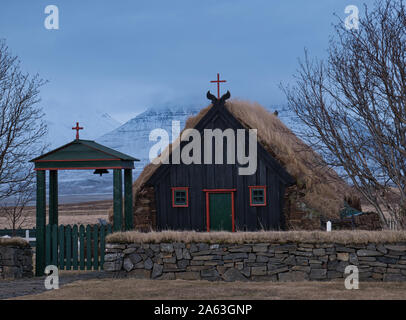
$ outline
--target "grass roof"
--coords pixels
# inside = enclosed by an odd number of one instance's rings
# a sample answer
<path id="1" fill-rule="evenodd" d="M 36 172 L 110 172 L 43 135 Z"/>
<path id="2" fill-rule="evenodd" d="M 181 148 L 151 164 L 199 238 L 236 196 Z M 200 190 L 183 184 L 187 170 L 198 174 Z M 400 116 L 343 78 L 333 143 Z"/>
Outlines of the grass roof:
<path id="1" fill-rule="evenodd" d="M 343 204 L 344 196 L 350 194 L 350 187 L 339 177 L 335 171 L 325 165 L 320 155 L 307 145 L 288 128 L 287 128 L 277 116 L 269 112 L 259 104 L 245 101 L 235 100 L 228 100 L 225 105 L 227 109 L 245 128 L 257 129 L 258 141 L 287 171 L 291 176 L 295 178 L 300 191 L 304 194 L 303 202 L 309 207 L 329 218 L 339 218 L 339 211 Z M 137 200 L 137 195 L 160 165 L 151 164 L 147 165 L 133 184 L 134 200 Z M 189 118 L 186 122 L 184 130 L 190 128 L 194 128 L 213 106 L 211 105 L 203 109 L 195 116 Z M 173 144 L 179 144 L 179 137 Z M 170 144 L 164 153 L 172 148 Z"/>

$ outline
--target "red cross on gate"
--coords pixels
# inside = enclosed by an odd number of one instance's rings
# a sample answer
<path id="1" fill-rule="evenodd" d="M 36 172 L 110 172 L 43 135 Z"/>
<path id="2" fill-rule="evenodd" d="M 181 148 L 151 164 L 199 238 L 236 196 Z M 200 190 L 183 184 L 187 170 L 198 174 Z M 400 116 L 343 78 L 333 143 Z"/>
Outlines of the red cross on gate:
<path id="1" fill-rule="evenodd" d="M 76 127 L 72 127 L 72 130 L 76 130 L 76 140 L 79 140 L 79 130 L 82 130 L 83 128 L 84 127 L 79 127 L 79 122 L 76 122 Z"/>

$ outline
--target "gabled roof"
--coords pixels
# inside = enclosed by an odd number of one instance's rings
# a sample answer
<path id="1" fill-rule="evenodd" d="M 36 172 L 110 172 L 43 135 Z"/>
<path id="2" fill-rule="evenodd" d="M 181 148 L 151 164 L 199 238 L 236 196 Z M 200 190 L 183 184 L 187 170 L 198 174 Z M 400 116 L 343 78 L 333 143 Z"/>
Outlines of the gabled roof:
<path id="1" fill-rule="evenodd" d="M 78 139 L 33 159 L 29 162 L 35 162 L 35 170 L 58 169 L 91 169 L 104 168 L 108 169 L 121 168 L 133 168 L 133 162 L 140 160 L 102 145 L 90 140 L 84 140 Z"/>
<path id="2" fill-rule="evenodd" d="M 288 128 L 283 124 L 277 116 L 269 112 L 257 103 L 252 103 L 244 101 L 233 100 L 225 102 L 225 107 L 230 114 L 245 128 L 250 129 L 257 129 L 258 141 L 261 146 L 276 160 L 297 183 L 301 193 L 305 194 L 303 200 L 308 206 L 326 214 L 328 216 L 336 216 L 343 202 L 343 198 L 349 191 L 349 187 L 337 174 L 334 170 L 325 165 L 321 156 L 317 153 L 300 139 Z M 135 200 L 139 191 L 145 186 L 162 165 L 156 165 L 151 163 L 145 167 L 135 182 L 133 188 Z M 211 105 L 201 110 L 199 114 L 188 119 L 184 129 L 193 128 L 197 128 L 208 114 L 215 111 L 216 106 Z"/>
<path id="3" fill-rule="evenodd" d="M 220 117 L 226 124 L 227 128 L 240 129 L 248 129 L 242 125 L 242 123 L 235 118 L 227 109 L 224 105 L 217 104 L 211 107 L 209 111 L 192 127 L 197 130 L 202 134 L 207 125 L 215 118 Z M 284 167 L 269 154 L 264 148 L 262 144 L 258 142 L 258 147 L 257 151 L 259 156 L 266 162 L 268 166 L 272 168 L 281 181 L 287 186 L 289 186 L 295 183 L 295 179 L 286 171 Z M 169 170 L 169 165 L 163 165 L 165 166 L 160 166 L 149 180 L 148 183 L 153 183 L 163 175 L 164 175 L 166 170 Z M 176 141 L 170 146 L 173 148 L 179 148 L 180 138 L 178 137 Z"/>

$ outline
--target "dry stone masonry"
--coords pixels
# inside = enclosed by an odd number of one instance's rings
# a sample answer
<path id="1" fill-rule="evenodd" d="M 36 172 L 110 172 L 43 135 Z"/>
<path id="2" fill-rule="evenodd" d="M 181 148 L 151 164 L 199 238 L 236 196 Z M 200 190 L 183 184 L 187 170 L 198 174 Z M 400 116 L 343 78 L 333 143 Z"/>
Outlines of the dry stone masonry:
<path id="1" fill-rule="evenodd" d="M 30 246 L 24 247 L 14 245 L 0 245 L 0 279 L 13 279 L 27 277 L 33 277 L 32 252 Z"/>
<path id="2" fill-rule="evenodd" d="M 344 271 L 346 266 L 355 264 L 359 269 L 360 281 L 406 281 L 406 243 L 376 244 L 364 244 L 345 245 L 333 243 L 297 243 L 275 244 L 264 243 L 244 244 L 173 243 L 147 244 L 120 244 L 108 243 L 106 247 L 104 270 L 115 273 L 121 276 L 131 276 L 139 278 L 164 279 L 206 280 L 215 281 L 298 281 L 309 280 L 326 281 L 345 277 Z"/>

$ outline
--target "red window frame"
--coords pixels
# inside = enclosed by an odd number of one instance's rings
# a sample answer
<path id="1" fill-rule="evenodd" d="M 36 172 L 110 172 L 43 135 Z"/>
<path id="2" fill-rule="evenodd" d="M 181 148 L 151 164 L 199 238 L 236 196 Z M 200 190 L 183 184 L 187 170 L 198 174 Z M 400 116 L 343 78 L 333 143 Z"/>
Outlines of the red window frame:
<path id="1" fill-rule="evenodd" d="M 172 192 L 172 207 L 188 207 L 189 205 L 189 195 L 188 197 L 189 192 L 188 191 L 189 187 L 173 187 L 171 188 Z M 186 204 L 182 205 L 179 205 L 175 204 L 175 191 L 177 191 L 178 190 L 185 191 L 186 193 Z"/>
<path id="2" fill-rule="evenodd" d="M 254 207 L 259 206 L 265 206 L 267 205 L 266 188 L 268 187 L 264 186 L 249 186 L 250 204 L 250 206 Z M 252 202 L 252 189 L 262 189 L 264 193 L 264 203 L 260 204 L 256 204 Z"/>

